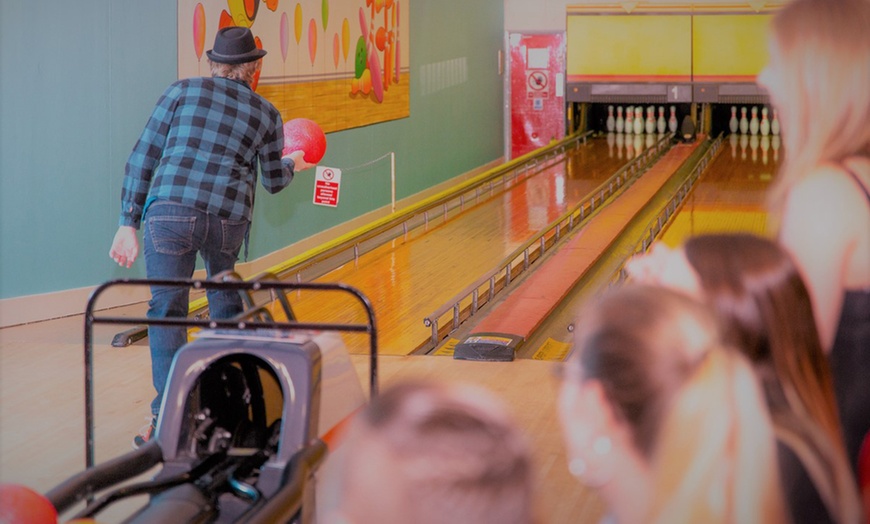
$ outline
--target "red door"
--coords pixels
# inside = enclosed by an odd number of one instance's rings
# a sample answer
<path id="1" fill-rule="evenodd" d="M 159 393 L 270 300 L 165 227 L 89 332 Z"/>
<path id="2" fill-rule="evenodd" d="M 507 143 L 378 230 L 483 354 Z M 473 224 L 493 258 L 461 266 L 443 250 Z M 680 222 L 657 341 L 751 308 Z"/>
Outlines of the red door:
<path id="1" fill-rule="evenodd" d="M 508 158 L 515 158 L 560 139 L 565 137 L 565 99 L 564 95 L 565 45 L 564 33 L 537 33 L 531 34 L 509 33 L 507 37 L 510 57 L 509 69 L 510 144 Z"/>

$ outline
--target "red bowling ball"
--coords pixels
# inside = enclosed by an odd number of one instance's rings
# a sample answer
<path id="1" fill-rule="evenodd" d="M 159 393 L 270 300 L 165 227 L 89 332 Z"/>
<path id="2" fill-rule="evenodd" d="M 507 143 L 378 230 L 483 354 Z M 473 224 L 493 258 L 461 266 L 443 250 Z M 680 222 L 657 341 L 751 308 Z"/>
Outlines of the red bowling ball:
<path id="1" fill-rule="evenodd" d="M 0 488 L 0 524 L 57 524 L 57 511 L 48 499 L 36 491 L 26 486 L 12 483 L 1 483 Z"/>
<path id="2" fill-rule="evenodd" d="M 297 150 L 304 150 L 304 160 L 312 164 L 317 164 L 322 158 L 326 151 L 326 138 L 324 133 L 318 124 L 312 120 L 304 118 L 295 118 L 284 123 L 284 155 Z"/>

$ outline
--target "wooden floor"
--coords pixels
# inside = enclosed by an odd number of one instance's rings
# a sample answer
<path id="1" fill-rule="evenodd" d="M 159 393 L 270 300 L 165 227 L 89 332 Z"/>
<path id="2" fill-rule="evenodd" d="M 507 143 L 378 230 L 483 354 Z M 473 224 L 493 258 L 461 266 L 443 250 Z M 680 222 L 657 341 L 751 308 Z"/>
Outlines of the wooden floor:
<path id="1" fill-rule="evenodd" d="M 580 148 L 567 161 L 486 202 L 470 204 L 460 218 L 421 234 L 415 233 L 328 275 L 324 280 L 349 282 L 370 296 L 375 307 L 384 354 L 379 362 L 382 388 L 403 378 L 416 377 L 477 382 L 495 391 L 511 405 L 518 420 L 534 441 L 540 478 L 540 500 L 548 523 L 597 523 L 602 511 L 600 501 L 569 476 L 555 410 L 556 383 L 552 371 L 557 363 L 525 359 L 509 363 L 460 362 L 448 357 L 405 355 L 428 332 L 421 319 L 490 266 L 523 242 L 525 234 L 551 221 L 626 161 L 602 138 Z M 0 481 L 23 483 L 43 492 L 83 468 L 84 460 L 82 317 L 73 317 L 0 330 Z M 118 327 L 98 325 L 95 333 L 96 459 L 99 463 L 129 450 L 131 437 L 144 422 L 152 395 L 148 346 L 142 342 L 120 349 L 109 344 Z M 735 215 L 759 218 L 761 198 L 776 164 L 741 158 L 739 143 L 733 159 L 727 145 L 668 234 L 684 230 L 696 232 Z M 341 307 L 330 305 L 331 312 L 320 311 L 316 300 L 299 296 L 298 316 L 327 321 L 358 321 L 341 317 Z M 361 377 L 367 372 L 367 358 L 355 354 L 353 360 Z M 101 514 L 101 523 L 120 520 L 118 514 Z"/>
<path id="2" fill-rule="evenodd" d="M 376 313 L 380 354 L 408 355 L 428 340 L 431 331 L 422 323 L 424 319 L 481 276 L 494 269 L 501 260 L 574 205 L 629 160 L 609 156 L 606 141 L 592 140 L 574 150 L 562 161 L 496 195 L 485 194 L 479 202 L 468 203 L 465 210 L 454 219 L 424 231 L 415 231 L 360 257 L 358 262 L 341 267 L 321 277 L 318 281 L 346 283 L 359 289 L 370 299 Z M 292 301 L 297 318 L 334 322 L 364 322 L 361 309 L 349 303 L 338 306 L 332 301 L 326 302 L 316 295 L 301 294 Z"/>

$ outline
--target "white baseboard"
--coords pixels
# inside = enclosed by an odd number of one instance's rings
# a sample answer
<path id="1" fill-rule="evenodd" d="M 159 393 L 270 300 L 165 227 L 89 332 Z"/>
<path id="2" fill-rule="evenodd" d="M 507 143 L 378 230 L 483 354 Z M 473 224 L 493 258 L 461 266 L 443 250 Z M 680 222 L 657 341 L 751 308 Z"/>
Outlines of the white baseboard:
<path id="1" fill-rule="evenodd" d="M 5 299 L 0 299 L 0 328 L 83 314 L 91 295 L 97 286 L 86 287 Z M 236 271 L 243 277 L 253 276 L 277 265 L 288 259 L 306 252 L 330 240 L 353 231 L 391 214 L 390 206 L 386 206 L 306 238 L 296 243 L 254 260 L 236 264 Z M 102 310 L 145 302 L 149 301 L 150 295 L 146 287 L 117 286 L 106 290 L 100 297 L 97 309 Z M 448 189 L 503 163 L 503 158 L 499 158 L 485 165 L 402 200 L 396 203 L 397 209 L 402 209 Z M 194 278 L 206 278 L 203 270 L 195 272 Z"/>

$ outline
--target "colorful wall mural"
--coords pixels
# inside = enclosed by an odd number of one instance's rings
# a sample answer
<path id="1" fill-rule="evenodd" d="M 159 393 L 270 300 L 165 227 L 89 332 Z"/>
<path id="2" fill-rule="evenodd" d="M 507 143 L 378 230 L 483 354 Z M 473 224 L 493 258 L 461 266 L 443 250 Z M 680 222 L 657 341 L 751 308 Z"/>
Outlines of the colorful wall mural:
<path id="1" fill-rule="evenodd" d="M 410 116 L 408 0 L 247 0 L 178 0 L 178 78 L 210 75 L 205 51 L 211 48 L 216 32 L 221 28 L 234 25 L 251 28 L 258 46 L 267 50 L 262 69 L 254 85 L 257 92 L 270 100 L 281 112 L 285 120 L 302 116 L 317 121 L 325 132 L 338 131 Z"/>

